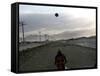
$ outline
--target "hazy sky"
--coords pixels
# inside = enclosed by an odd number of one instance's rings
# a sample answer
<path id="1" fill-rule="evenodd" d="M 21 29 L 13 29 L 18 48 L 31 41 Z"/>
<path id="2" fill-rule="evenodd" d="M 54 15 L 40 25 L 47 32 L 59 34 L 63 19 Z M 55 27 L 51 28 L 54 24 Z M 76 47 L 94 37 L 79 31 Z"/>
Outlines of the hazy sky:
<path id="1" fill-rule="evenodd" d="M 41 33 L 41 34 L 58 35 L 60 35 L 66 37 L 63 35 L 66 35 L 71 36 L 67 38 L 73 38 L 71 37 L 76 36 L 75 34 L 73 35 L 72 33 L 77 33 L 77 37 L 80 36 L 78 37 L 85 36 L 90 36 L 95 35 L 96 22 L 95 19 L 96 10 L 94 9 L 79 8 L 65 7 L 60 7 L 44 6 L 28 5 L 20 5 L 19 13 L 20 17 L 19 17 L 21 22 L 22 20 L 26 25 L 24 27 L 25 32 L 25 36 L 31 35 L 35 35 L 39 33 L 40 31 Z M 19 29 L 20 35 L 21 38 L 22 36 L 22 34 L 21 25 Z M 55 17 L 55 13 L 59 13 L 59 17 Z M 59 37 L 61 36 L 56 36 Z"/>

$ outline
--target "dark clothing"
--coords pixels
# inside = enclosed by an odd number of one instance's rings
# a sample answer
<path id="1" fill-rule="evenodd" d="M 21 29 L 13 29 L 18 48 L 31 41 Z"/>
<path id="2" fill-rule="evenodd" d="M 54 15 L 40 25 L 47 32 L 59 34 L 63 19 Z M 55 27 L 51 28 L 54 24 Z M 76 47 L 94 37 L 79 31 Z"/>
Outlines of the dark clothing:
<path id="1" fill-rule="evenodd" d="M 55 58 L 55 65 L 56 65 L 58 70 L 64 70 L 65 68 L 66 58 L 62 53 L 58 53 Z"/>

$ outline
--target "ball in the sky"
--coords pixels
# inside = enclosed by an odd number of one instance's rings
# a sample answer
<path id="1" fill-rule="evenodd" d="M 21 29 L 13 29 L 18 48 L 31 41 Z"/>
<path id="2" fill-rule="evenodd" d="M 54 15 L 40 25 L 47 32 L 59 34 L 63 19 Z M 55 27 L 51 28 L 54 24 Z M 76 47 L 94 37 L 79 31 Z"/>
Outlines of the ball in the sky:
<path id="1" fill-rule="evenodd" d="M 55 16 L 58 17 L 60 15 L 57 13 L 55 13 Z"/>

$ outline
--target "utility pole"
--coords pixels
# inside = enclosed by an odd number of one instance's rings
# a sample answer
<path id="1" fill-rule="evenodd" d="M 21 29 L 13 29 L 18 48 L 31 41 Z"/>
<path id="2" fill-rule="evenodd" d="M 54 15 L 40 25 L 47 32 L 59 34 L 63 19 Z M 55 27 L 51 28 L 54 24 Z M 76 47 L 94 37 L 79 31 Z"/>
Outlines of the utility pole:
<path id="1" fill-rule="evenodd" d="M 45 36 L 45 41 L 49 41 L 49 35 L 47 34 L 43 35 Z"/>
<path id="2" fill-rule="evenodd" d="M 43 35 L 45 36 L 45 41 L 47 41 L 47 34 Z"/>
<path id="3" fill-rule="evenodd" d="M 24 25 L 27 25 L 22 22 L 20 22 L 20 24 L 22 27 L 22 32 L 23 42 L 25 42 L 24 31 Z"/>
<path id="4" fill-rule="evenodd" d="M 39 30 L 39 40 L 41 43 L 41 32 Z"/>
<path id="5" fill-rule="evenodd" d="M 47 35 L 48 39 L 49 42 L 49 35 Z"/>

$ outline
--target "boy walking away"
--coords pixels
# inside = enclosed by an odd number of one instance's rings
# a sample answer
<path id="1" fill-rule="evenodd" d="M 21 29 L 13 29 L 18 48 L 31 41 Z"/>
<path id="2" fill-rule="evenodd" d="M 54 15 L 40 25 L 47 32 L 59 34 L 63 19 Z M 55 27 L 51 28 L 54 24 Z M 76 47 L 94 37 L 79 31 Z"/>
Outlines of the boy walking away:
<path id="1" fill-rule="evenodd" d="M 65 64 L 67 61 L 66 60 L 66 56 L 65 58 L 64 54 L 62 54 L 60 50 L 59 50 L 55 58 L 55 64 L 58 70 L 65 70 Z"/>

